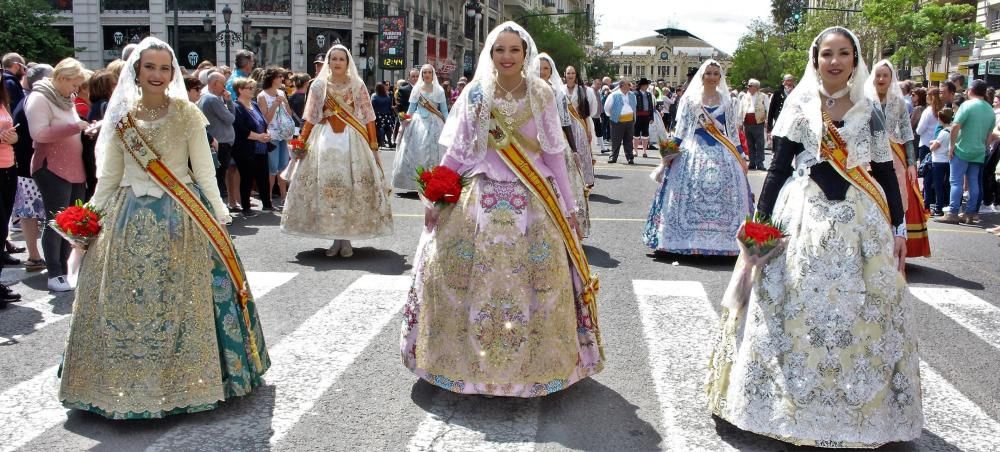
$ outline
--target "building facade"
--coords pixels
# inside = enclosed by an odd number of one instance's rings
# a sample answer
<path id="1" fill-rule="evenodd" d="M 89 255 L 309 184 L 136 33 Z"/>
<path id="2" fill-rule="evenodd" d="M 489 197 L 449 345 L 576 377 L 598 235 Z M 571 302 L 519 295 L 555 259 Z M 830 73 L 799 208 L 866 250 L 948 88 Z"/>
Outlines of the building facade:
<path id="1" fill-rule="evenodd" d="M 229 28 L 241 39 L 229 48 L 230 64 L 236 51 L 245 47 L 255 52 L 258 66 L 277 65 L 299 72 L 313 72 L 313 58 L 338 42 L 351 49 L 360 71 L 369 83 L 400 78 L 403 71 L 383 71 L 378 68 L 378 17 L 401 16 L 406 18 L 406 67 L 418 67 L 425 63 L 434 64 L 441 76 L 453 79 L 472 71 L 483 41 L 490 30 L 503 21 L 534 12 L 558 13 L 593 10 L 593 0 L 231 0 L 48 0 L 57 10 L 58 20 L 53 24 L 76 48 L 83 48 L 75 55 L 88 67 L 100 67 L 120 56 L 124 46 L 148 36 L 156 36 L 173 44 L 175 30 L 178 36 L 175 48 L 180 65 L 191 69 L 204 60 L 226 65 L 226 43 L 219 39 L 226 26 L 222 10 L 227 6 L 232 10 Z M 470 3 L 478 3 L 479 18 L 466 14 Z"/>
<path id="2" fill-rule="evenodd" d="M 657 29 L 656 35 L 634 40 L 616 47 L 611 43 L 605 43 L 605 49 L 609 51 L 608 55 L 613 65 L 618 68 L 617 77 L 627 77 L 633 80 L 644 78 L 654 81 L 662 80 L 669 86 L 677 87 L 686 84 L 689 76 L 694 74 L 704 61 L 711 58 L 719 61 L 725 71 L 733 64 L 729 55 L 686 31 L 674 28 Z"/>

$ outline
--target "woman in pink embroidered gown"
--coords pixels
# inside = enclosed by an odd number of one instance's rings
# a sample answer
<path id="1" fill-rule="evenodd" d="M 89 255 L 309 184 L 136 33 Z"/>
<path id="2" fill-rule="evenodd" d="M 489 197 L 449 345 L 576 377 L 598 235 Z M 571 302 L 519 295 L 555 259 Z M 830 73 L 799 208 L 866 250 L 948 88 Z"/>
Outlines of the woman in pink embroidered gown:
<path id="1" fill-rule="evenodd" d="M 529 35 L 518 25 L 508 21 L 490 32 L 475 77 L 460 96 L 442 134 L 441 143 L 448 147 L 442 163 L 471 179 L 456 205 L 426 210 L 426 229 L 417 251 L 414 282 L 405 310 L 400 349 L 405 366 L 431 384 L 459 393 L 522 397 L 545 396 L 603 370 L 597 325 L 583 302 L 582 287 L 564 247 L 564 238 L 541 202 L 504 162 L 488 132 L 493 126 L 515 131 L 527 157 L 559 194 L 559 213 L 580 233 L 573 213 L 574 193 L 570 187 L 564 155 L 568 146 L 560 125 L 552 90 L 529 65 L 537 51 Z"/>

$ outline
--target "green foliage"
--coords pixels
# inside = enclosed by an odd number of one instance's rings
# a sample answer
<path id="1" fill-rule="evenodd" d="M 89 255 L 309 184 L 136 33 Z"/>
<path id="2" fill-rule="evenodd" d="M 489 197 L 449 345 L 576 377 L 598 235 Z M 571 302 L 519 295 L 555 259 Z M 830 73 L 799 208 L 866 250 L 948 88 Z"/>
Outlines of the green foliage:
<path id="1" fill-rule="evenodd" d="M 16 52 L 22 55 L 26 61 L 36 61 L 54 64 L 61 59 L 74 54 L 74 48 L 51 25 L 55 19 L 52 7 L 45 0 L 0 0 L 0 36 L 0 54 L 11 52 Z"/>
<path id="2" fill-rule="evenodd" d="M 614 76 L 618 73 L 618 69 L 617 65 L 613 64 L 607 53 L 602 50 L 592 52 L 585 66 L 587 77 L 591 80 L 598 77 L 610 76 Z"/>
<path id="3" fill-rule="evenodd" d="M 794 20 L 795 11 L 803 10 L 808 2 L 801 0 L 772 0 L 772 20 L 770 24 L 756 21 L 749 26 L 734 54 L 734 66 L 729 72 L 729 81 L 734 86 L 750 77 L 757 78 L 766 86 L 775 86 L 781 74 L 788 73 L 800 78 L 808 61 L 808 50 L 813 39 L 825 28 L 840 25 L 852 30 L 862 43 L 862 58 L 869 64 L 889 53 L 895 64 L 907 63 L 911 66 L 926 66 L 943 44 L 948 46 L 953 40 L 969 42 L 987 34 L 987 29 L 976 22 L 974 5 L 961 3 L 919 2 L 912 0 L 868 0 L 861 2 L 861 12 L 808 10 L 799 21 Z M 859 3 L 846 0 L 823 2 L 826 8 L 856 9 Z"/>
<path id="4" fill-rule="evenodd" d="M 587 54 L 584 46 L 588 32 L 585 23 L 574 16 L 567 16 L 561 17 L 557 20 L 552 20 L 553 16 L 538 16 L 524 18 L 520 22 L 532 37 L 540 52 L 547 52 L 553 59 L 561 73 L 568 64 L 580 69 L 587 61 Z M 532 12 L 531 14 L 544 14 L 540 12 Z"/>

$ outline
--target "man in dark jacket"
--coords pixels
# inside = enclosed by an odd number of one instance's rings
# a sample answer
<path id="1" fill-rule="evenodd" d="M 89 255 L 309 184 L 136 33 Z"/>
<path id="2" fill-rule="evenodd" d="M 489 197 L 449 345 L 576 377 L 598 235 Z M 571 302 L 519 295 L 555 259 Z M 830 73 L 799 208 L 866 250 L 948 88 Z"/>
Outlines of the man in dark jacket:
<path id="1" fill-rule="evenodd" d="M 16 53 L 6 53 L 0 61 L 2 65 L 2 79 L 5 89 L 8 94 L 9 105 L 6 106 L 8 112 L 12 112 L 14 107 L 25 97 L 24 89 L 21 84 L 21 80 L 25 73 L 26 67 L 23 57 Z"/>
<path id="2" fill-rule="evenodd" d="M 407 79 L 395 93 L 396 109 L 396 114 L 408 112 L 410 101 L 409 101 L 414 85 L 419 81 L 420 73 L 418 69 L 411 69 L 408 73 Z M 398 143 L 402 136 L 405 125 L 401 120 L 396 122 L 397 129 L 394 134 L 394 138 L 393 142 Z"/>
<path id="3" fill-rule="evenodd" d="M 770 136 L 774 125 L 783 107 L 783 104 L 786 98 L 795 86 L 795 78 L 790 74 L 786 74 L 783 79 L 782 85 L 783 89 L 775 91 L 771 98 L 768 110 L 766 123 L 767 127 L 768 141 L 770 141 Z"/>

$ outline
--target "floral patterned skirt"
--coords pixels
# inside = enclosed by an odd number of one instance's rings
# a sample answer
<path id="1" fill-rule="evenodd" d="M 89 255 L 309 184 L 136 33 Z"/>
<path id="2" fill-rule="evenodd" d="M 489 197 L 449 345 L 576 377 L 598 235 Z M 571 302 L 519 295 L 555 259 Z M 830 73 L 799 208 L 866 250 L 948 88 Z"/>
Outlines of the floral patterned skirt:
<path id="1" fill-rule="evenodd" d="M 35 182 L 32 178 L 22 177 L 18 177 L 18 182 L 13 209 L 12 216 L 16 218 L 23 218 L 45 220 L 46 216 L 43 202 L 38 188 Z"/>
<path id="2" fill-rule="evenodd" d="M 415 114 L 403 133 L 395 154 L 392 177 L 392 186 L 398 190 L 417 191 L 416 176 L 417 167 L 431 168 L 440 164 L 444 154 L 444 147 L 438 143 L 443 127 L 443 122 L 436 117 L 425 118 Z"/>
<path id="3" fill-rule="evenodd" d="M 308 140 L 309 151 L 297 164 L 291 185 L 287 194 L 281 222 L 281 232 L 288 234 L 307 237 L 330 239 L 366 239 L 390 235 L 394 229 L 388 189 L 382 169 L 378 166 L 365 138 L 348 125 L 342 133 L 337 133 L 325 122 L 314 127 Z"/>
<path id="4" fill-rule="evenodd" d="M 458 393 L 537 398 L 563 389 L 579 380 L 602 371 L 603 363 L 596 342 L 596 332 L 585 309 L 559 232 L 546 215 L 542 206 L 519 181 L 503 182 L 476 175 L 456 205 L 442 209 L 436 229 L 423 235 L 417 253 L 413 285 L 404 312 L 401 342 L 403 364 L 425 381 Z"/>
<path id="5" fill-rule="evenodd" d="M 247 394 L 262 383 L 261 377 L 270 364 L 254 301 L 247 302 L 252 329 L 248 330 L 230 277 L 205 236 L 170 197 L 136 197 L 129 188 L 121 188 L 103 220 L 105 229 L 86 252 L 80 273 L 69 336 L 60 372 L 61 382 L 59 397 L 65 407 L 90 411 L 112 419 L 142 419 L 214 409 L 221 400 Z M 250 335 L 254 338 L 259 360 L 252 358 Z"/>
<path id="6" fill-rule="evenodd" d="M 811 178 L 800 177 L 788 182 L 779 195 L 773 217 L 785 225 L 790 238 L 786 251 L 766 265 L 754 285 L 749 305 L 739 310 L 723 310 L 720 334 L 709 366 L 708 397 L 711 411 L 739 428 L 799 445 L 873 448 L 885 443 L 912 440 L 920 435 L 923 423 L 917 345 L 910 304 L 903 298 L 904 282 L 893 257 L 893 235 L 877 205 L 852 186 L 843 201 L 829 201 Z"/>
<path id="7" fill-rule="evenodd" d="M 682 154 L 674 159 L 653 199 L 643 234 L 643 241 L 651 250 L 690 255 L 737 255 L 739 251 L 735 236 L 746 217 L 754 211 L 752 194 L 746 175 L 732 154 L 713 139 L 707 139 L 698 134 L 689 143 L 685 142 Z"/>

